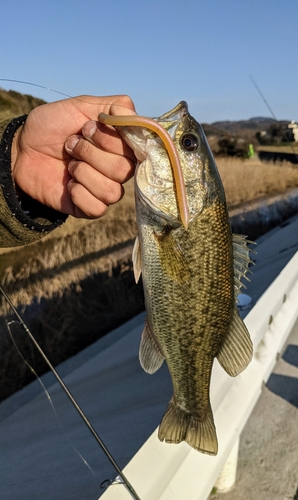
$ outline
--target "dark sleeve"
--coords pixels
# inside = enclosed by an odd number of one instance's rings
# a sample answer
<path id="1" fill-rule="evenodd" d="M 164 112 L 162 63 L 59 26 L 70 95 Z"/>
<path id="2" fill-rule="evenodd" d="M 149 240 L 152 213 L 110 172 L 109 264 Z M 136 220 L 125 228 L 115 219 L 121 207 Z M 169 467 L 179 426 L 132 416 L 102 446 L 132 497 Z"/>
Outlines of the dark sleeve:
<path id="1" fill-rule="evenodd" d="M 11 148 L 13 139 L 17 129 L 26 121 L 26 115 L 2 122 L 0 124 L 0 136 L 1 140 L 0 147 L 0 247 L 10 247 L 22 245 L 33 242 L 39 239 L 61 225 L 68 216 L 47 207 L 25 195 L 20 202 L 17 195 L 11 173 Z"/>

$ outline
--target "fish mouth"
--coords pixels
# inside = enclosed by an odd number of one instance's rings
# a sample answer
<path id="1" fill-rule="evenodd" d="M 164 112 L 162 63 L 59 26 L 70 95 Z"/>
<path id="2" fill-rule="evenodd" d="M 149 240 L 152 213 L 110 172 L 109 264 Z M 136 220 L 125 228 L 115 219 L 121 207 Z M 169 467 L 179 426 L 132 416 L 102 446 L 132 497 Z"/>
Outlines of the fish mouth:
<path id="1" fill-rule="evenodd" d="M 181 222 L 178 217 L 173 217 L 173 213 L 168 209 L 164 205 L 161 209 L 161 204 L 157 198 L 152 199 L 152 197 L 148 196 L 138 188 L 136 191 L 136 196 L 138 200 L 143 207 L 150 207 L 153 216 L 158 218 L 160 223 L 164 225 L 170 225 L 173 229 L 177 229 L 181 226 Z M 167 191 L 173 190 L 173 185 L 166 190 L 163 190 L 163 194 L 166 195 Z"/>
<path id="2" fill-rule="evenodd" d="M 190 218 L 186 192 L 186 188 L 179 156 L 174 143 L 169 133 L 160 123 L 181 119 L 186 114 L 188 109 L 186 101 L 181 101 L 174 109 L 162 115 L 158 120 L 153 119 L 142 116 L 134 115 L 123 116 L 108 115 L 104 113 L 100 113 L 98 117 L 99 122 L 117 127 L 133 126 L 146 128 L 156 133 L 163 143 L 168 154 L 173 174 L 176 189 L 178 210 L 182 224 L 187 230 Z"/>

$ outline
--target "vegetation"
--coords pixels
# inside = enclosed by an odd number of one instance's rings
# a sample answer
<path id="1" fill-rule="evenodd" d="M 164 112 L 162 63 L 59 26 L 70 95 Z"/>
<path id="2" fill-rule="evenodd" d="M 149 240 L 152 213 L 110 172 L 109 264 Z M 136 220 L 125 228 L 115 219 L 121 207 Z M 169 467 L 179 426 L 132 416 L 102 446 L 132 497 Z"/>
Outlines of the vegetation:
<path id="1" fill-rule="evenodd" d="M 246 158 L 248 152 L 249 144 L 252 144 L 255 150 L 261 145 L 277 145 L 281 143 L 284 145 L 293 143 L 294 139 L 293 131 L 288 128 L 288 121 L 278 121 L 268 118 L 256 117 L 248 120 L 236 121 L 228 121 L 216 122 L 211 125 L 207 124 L 203 124 L 204 130 L 213 153 L 218 156 L 232 156 L 242 158 Z"/>
<path id="2" fill-rule="evenodd" d="M 11 118 L 15 116 L 20 116 L 24 114 L 28 114 L 31 110 L 37 106 L 46 103 L 41 99 L 36 98 L 30 95 L 23 94 L 10 90 L 11 91 L 6 91 L 0 88 L 0 121 Z"/>
<path id="3" fill-rule="evenodd" d="M 294 142 L 294 137 L 293 130 L 288 128 L 288 123 L 281 123 L 275 122 L 265 131 L 259 131 L 256 133 L 256 137 L 260 145 L 268 145 L 277 144 L 284 143 L 282 144 Z"/>
<path id="4" fill-rule="evenodd" d="M 217 158 L 217 164 L 225 189 L 227 201 L 230 208 L 236 205 L 253 200 L 270 196 L 274 194 L 286 192 L 287 189 L 298 187 L 298 167 L 286 162 L 281 163 L 265 162 L 261 162 L 257 157 L 246 160 L 241 160 L 234 158 Z"/>

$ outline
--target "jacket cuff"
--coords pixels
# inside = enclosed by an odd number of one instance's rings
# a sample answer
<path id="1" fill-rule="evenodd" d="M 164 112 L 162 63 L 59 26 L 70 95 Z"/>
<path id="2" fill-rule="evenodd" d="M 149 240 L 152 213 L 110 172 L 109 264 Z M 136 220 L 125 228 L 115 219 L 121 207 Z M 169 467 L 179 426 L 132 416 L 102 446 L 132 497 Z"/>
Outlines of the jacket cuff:
<path id="1" fill-rule="evenodd" d="M 33 199 L 29 196 L 25 194 L 20 203 L 17 195 L 11 172 L 11 149 L 14 136 L 18 128 L 26 122 L 27 114 L 11 120 L 3 133 L 0 148 L 0 162 L 1 166 L 0 173 L 0 186 L 3 192 L 3 195 L 9 209 L 15 219 L 26 228 L 39 233 L 47 233 L 60 226 L 66 219 L 67 215 L 49 208 Z"/>

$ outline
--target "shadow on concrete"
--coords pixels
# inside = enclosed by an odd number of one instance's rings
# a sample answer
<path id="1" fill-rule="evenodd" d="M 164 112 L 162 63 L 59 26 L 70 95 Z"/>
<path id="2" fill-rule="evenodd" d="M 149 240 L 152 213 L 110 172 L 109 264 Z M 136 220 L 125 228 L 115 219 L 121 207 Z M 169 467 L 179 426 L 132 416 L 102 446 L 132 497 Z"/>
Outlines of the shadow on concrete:
<path id="1" fill-rule="evenodd" d="M 294 406 L 298 408 L 298 378 L 272 373 L 267 383 L 267 388 L 275 394 L 281 397 L 287 401 Z"/>
<path id="2" fill-rule="evenodd" d="M 298 368 L 298 347 L 297 345 L 289 344 L 286 349 L 282 357 L 284 361 Z"/>

